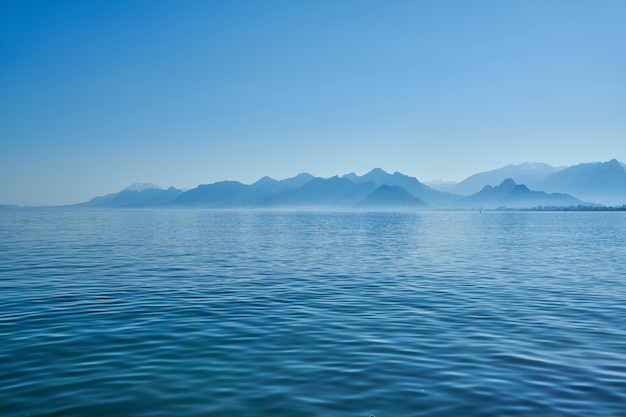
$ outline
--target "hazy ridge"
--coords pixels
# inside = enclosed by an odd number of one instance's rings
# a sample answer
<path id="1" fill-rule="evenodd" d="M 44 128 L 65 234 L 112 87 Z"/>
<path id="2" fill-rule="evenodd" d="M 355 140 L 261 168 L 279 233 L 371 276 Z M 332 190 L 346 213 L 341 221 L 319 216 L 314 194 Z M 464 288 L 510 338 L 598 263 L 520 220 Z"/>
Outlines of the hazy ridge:
<path id="1" fill-rule="evenodd" d="M 119 192 L 93 198 L 86 202 L 65 207 L 84 208 L 110 208 L 181 207 L 225 209 L 232 208 L 283 209 L 374 209 L 378 210 L 401 209 L 478 209 L 595 206 L 620 206 L 626 203 L 626 172 L 623 164 L 614 159 L 606 162 L 584 163 L 569 167 L 555 167 L 542 163 L 528 163 L 506 166 L 501 168 L 472 175 L 458 184 L 449 183 L 430 186 L 421 182 L 416 178 L 398 172 L 390 173 L 377 168 L 361 176 L 351 173 L 329 178 L 322 178 L 306 173 L 282 180 L 264 177 L 249 185 L 236 181 L 224 181 L 208 184 L 202 184 L 190 190 L 185 191 L 171 187 L 165 190 L 151 183 L 134 184 Z M 2 206 L 8 209 L 15 206 Z"/>

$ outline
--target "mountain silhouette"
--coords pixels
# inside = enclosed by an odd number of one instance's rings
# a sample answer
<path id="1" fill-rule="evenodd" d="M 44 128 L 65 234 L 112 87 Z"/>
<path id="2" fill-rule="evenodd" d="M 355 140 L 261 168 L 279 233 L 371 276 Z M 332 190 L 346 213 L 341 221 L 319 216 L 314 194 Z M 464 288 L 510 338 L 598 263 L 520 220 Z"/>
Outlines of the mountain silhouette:
<path id="1" fill-rule="evenodd" d="M 453 208 L 471 208 L 475 209 L 482 208 L 486 209 L 505 208 L 531 208 L 541 206 L 546 206 L 550 207 L 554 206 L 565 207 L 581 205 L 585 203 L 569 195 L 557 193 L 549 194 L 542 191 L 534 191 L 523 185 L 518 185 L 511 179 L 506 179 L 499 185 L 495 187 L 487 185 L 479 192 L 459 200 L 453 204 Z"/>
<path id="2" fill-rule="evenodd" d="M 376 168 L 362 176 L 358 176 L 353 173 L 345 175 L 342 177 L 356 183 L 372 182 L 377 186 L 385 185 L 390 186 L 396 186 L 401 187 L 417 198 L 432 206 L 438 206 L 447 204 L 454 201 L 459 197 L 452 194 L 436 190 L 422 183 L 417 179 L 398 172 L 390 174 L 379 168 Z"/>
<path id="3" fill-rule="evenodd" d="M 626 172 L 623 166 L 616 159 L 605 162 L 580 164 L 566 168 L 549 176 L 544 180 L 537 184 L 536 188 L 548 192 L 564 192 L 585 200 L 610 205 L 619 205 L 626 204 Z"/>
<path id="4" fill-rule="evenodd" d="M 161 190 L 161 187 L 151 183 L 134 183 L 122 190 L 123 191 L 142 191 L 150 189 L 157 189 Z"/>
<path id="5" fill-rule="evenodd" d="M 327 179 L 319 178 L 315 178 L 308 182 L 298 189 L 288 190 L 274 195 L 267 198 L 260 206 L 265 207 L 347 207 L 354 205 L 369 195 L 376 187 L 373 182 L 355 183 L 347 179 L 335 176 Z"/>
<path id="6" fill-rule="evenodd" d="M 303 173 L 294 177 L 282 180 L 276 180 L 269 177 L 264 177 L 252 184 L 248 185 L 235 181 L 223 181 L 210 184 L 204 184 L 183 193 L 175 200 L 170 203 L 171 206 L 186 207 L 229 208 L 251 208 L 264 205 L 264 201 L 268 200 L 271 196 L 280 194 L 286 191 L 300 188 L 315 177 L 307 173 Z"/>
<path id="7" fill-rule="evenodd" d="M 164 205 L 174 200 L 181 195 L 182 191 L 173 187 L 171 187 L 166 190 L 154 187 L 147 188 L 143 187 L 135 187 L 135 185 L 128 187 L 120 192 L 94 198 L 84 203 L 71 206 L 74 207 L 107 208 L 155 207 Z"/>
<path id="8" fill-rule="evenodd" d="M 254 183 L 250 185 L 250 190 L 253 197 L 257 197 L 262 200 L 268 197 L 267 195 L 278 193 L 286 190 L 299 188 L 308 182 L 315 178 L 315 177 L 308 173 L 302 173 L 294 177 L 282 180 L 276 180 L 266 176 Z"/>
<path id="9" fill-rule="evenodd" d="M 486 185 L 495 186 L 510 178 L 519 184 L 525 184 L 534 188 L 537 183 L 545 179 L 551 174 L 560 171 L 564 167 L 555 167 L 544 163 L 532 162 L 528 162 L 516 165 L 511 164 L 504 167 L 472 175 L 459 183 L 454 185 L 447 184 L 443 185 L 443 189 L 450 192 L 463 195 L 470 195 L 480 191 Z"/>
<path id="10" fill-rule="evenodd" d="M 599 203 L 618 206 L 626 203 L 626 172 L 623 165 L 615 159 L 607 162 L 583 164 L 561 169 L 544 164 L 533 163 L 514 165 L 468 177 L 474 181 L 481 178 L 485 180 L 499 176 L 504 172 L 514 171 L 520 176 L 537 179 L 550 171 L 557 170 L 538 182 L 541 187 L 518 184 L 513 177 L 505 179 L 497 185 L 486 184 L 478 191 L 466 197 L 436 190 L 414 178 L 398 172 L 391 174 L 378 167 L 361 176 L 352 173 L 328 178 L 318 178 L 306 172 L 280 181 L 266 176 L 249 185 L 234 181 L 222 181 L 210 184 L 204 184 L 184 192 L 172 187 L 166 190 L 149 183 L 134 184 L 117 193 L 101 196 L 71 207 L 117 208 L 130 207 L 192 207 L 215 208 L 353 208 L 394 208 L 403 207 L 422 208 L 426 207 L 447 209 L 454 208 L 531 208 L 539 206 L 566 207 Z"/>
<path id="11" fill-rule="evenodd" d="M 183 193 L 175 200 L 170 205 L 177 206 L 203 207 L 222 208 L 230 208 L 243 206 L 249 195 L 249 186 L 236 181 L 223 181 L 210 184 L 204 184 Z"/>
<path id="12" fill-rule="evenodd" d="M 358 207 L 369 208 L 422 208 L 422 209 L 431 207 L 422 200 L 414 196 L 404 188 L 397 186 L 381 185 L 368 195 L 365 199 L 358 203 Z"/>

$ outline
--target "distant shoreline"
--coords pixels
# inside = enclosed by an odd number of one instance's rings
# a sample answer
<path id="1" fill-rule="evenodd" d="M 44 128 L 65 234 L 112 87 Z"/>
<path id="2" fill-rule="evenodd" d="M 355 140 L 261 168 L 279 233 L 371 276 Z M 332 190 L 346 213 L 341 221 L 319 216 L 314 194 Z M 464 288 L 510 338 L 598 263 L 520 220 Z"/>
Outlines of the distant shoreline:
<path id="1" fill-rule="evenodd" d="M 309 211 L 348 212 L 460 212 L 574 212 L 621 212 L 626 211 L 626 205 L 618 206 L 568 206 L 564 207 L 554 206 L 540 206 L 529 208 L 513 208 L 505 207 L 482 209 L 484 208 L 432 208 L 428 209 L 392 208 L 374 208 L 368 209 L 344 207 L 283 207 L 267 208 L 245 207 L 190 207 L 144 206 L 109 207 L 87 207 L 65 206 L 30 206 L 0 205 L 0 211 L 9 211 L 13 210 L 26 211 L 65 210 L 73 211 L 92 210 L 182 210 L 188 209 L 212 211 L 266 211 L 285 212 L 294 211 L 305 212 Z"/>
<path id="2" fill-rule="evenodd" d="M 507 208 L 503 207 L 488 211 L 586 211 L 626 211 L 626 205 L 621 206 L 586 206 L 552 207 L 547 207 L 539 206 L 532 208 Z"/>

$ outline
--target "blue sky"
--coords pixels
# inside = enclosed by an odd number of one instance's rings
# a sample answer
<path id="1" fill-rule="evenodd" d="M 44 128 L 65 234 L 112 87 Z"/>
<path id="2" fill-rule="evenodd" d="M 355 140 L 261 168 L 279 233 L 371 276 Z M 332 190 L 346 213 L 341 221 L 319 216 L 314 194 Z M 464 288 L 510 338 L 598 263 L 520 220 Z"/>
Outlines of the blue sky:
<path id="1" fill-rule="evenodd" d="M 91 197 L 117 191 L 135 181 L 186 188 L 231 178 L 248 184 L 267 174 L 280 180 L 304 171 L 323 177 L 355 171 L 358 175 L 377 167 L 414 176 L 421 180 L 460 180 L 472 174 L 513 163 L 539 161 L 561 166 L 626 157 L 626 1 L 322 1 L 30 1 L 0 2 L 0 204 L 61 204 L 85 201 Z"/>

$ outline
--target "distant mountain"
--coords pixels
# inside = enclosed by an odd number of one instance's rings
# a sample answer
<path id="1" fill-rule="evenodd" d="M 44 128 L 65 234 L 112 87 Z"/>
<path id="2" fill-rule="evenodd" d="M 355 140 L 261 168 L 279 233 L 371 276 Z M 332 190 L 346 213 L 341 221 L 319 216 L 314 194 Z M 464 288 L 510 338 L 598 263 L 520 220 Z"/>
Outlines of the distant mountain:
<path id="1" fill-rule="evenodd" d="M 246 185 L 236 181 L 224 181 L 211 184 L 204 184 L 183 193 L 175 200 L 170 203 L 171 206 L 188 207 L 231 208 L 249 208 L 261 205 L 272 196 L 291 190 L 300 188 L 315 178 L 311 174 L 303 173 L 294 177 L 282 180 L 276 180 L 266 176 L 251 185 Z"/>
<path id="2" fill-rule="evenodd" d="M 439 191 L 448 192 L 452 193 L 452 190 L 460 183 L 455 181 L 432 180 L 428 182 L 424 182 L 424 184 L 435 190 Z"/>
<path id="3" fill-rule="evenodd" d="M 353 173 L 347 174 L 342 177 L 350 180 L 356 183 L 362 183 L 370 181 L 377 185 L 383 185 L 388 178 L 391 174 L 387 173 L 387 172 L 380 168 L 376 168 L 361 176 L 359 176 Z"/>
<path id="4" fill-rule="evenodd" d="M 125 188 L 123 191 L 136 191 L 138 192 L 150 189 L 156 189 L 161 190 L 162 188 L 154 184 L 150 183 L 135 183 Z"/>
<path id="5" fill-rule="evenodd" d="M 133 186 L 130 186 L 120 192 L 94 198 L 87 202 L 75 205 L 72 207 L 108 208 L 155 207 L 160 206 L 172 201 L 180 195 L 182 191 L 173 187 L 166 190 L 158 188 L 142 188 L 138 187 L 138 191 L 133 190 Z"/>
<path id="6" fill-rule="evenodd" d="M 433 190 L 422 184 L 418 180 L 399 173 L 389 174 L 379 168 L 361 177 L 354 174 L 347 174 L 342 177 L 318 178 L 306 173 L 281 181 L 265 177 L 250 185 L 232 181 L 227 181 L 203 185 L 183 193 L 174 201 L 170 203 L 171 206 L 186 207 L 233 208 L 329 208 L 336 207 L 341 208 L 373 206 L 382 207 L 384 197 L 388 197 L 388 206 L 423 207 L 428 206 L 418 195 L 437 202 L 454 200 L 455 196 Z"/>
<path id="7" fill-rule="evenodd" d="M 377 187 L 373 182 L 356 183 L 345 178 L 340 178 L 336 176 L 327 179 L 319 178 L 315 178 L 305 184 L 300 188 L 289 190 L 270 196 L 259 205 L 262 207 L 299 207 L 303 208 L 348 207 L 355 205 L 369 195 Z"/>
<path id="8" fill-rule="evenodd" d="M 250 188 L 253 194 L 259 195 L 264 194 L 272 194 L 291 189 L 296 189 L 301 187 L 308 182 L 315 178 L 314 176 L 308 173 L 302 173 L 294 177 L 282 180 L 276 180 L 266 176 L 251 185 Z"/>
<path id="9" fill-rule="evenodd" d="M 183 193 L 169 204 L 173 206 L 199 207 L 226 208 L 240 207 L 244 205 L 249 195 L 249 186 L 236 181 L 223 181 L 210 184 L 204 184 Z"/>
<path id="10" fill-rule="evenodd" d="M 405 189 L 399 186 L 381 185 L 366 197 L 365 199 L 358 203 L 359 207 L 374 209 L 413 208 L 429 208 L 430 206 L 422 200 L 414 196 Z"/>
<path id="11" fill-rule="evenodd" d="M 362 176 L 358 176 L 353 173 L 347 174 L 342 177 L 356 183 L 372 182 L 377 186 L 385 185 L 390 186 L 397 186 L 401 187 L 417 198 L 432 206 L 444 205 L 456 200 L 459 197 L 448 193 L 432 189 L 415 178 L 397 172 L 390 174 L 379 168 L 377 168 Z"/>
<path id="12" fill-rule="evenodd" d="M 249 185 L 234 181 L 224 181 L 201 185 L 185 192 L 171 187 L 165 191 L 152 183 L 140 183 L 134 184 L 117 193 L 102 196 L 72 207 L 192 207 L 215 208 L 344 208 L 354 207 L 391 208 L 495 208 L 501 207 L 518 208 L 532 208 L 537 206 L 566 207 L 590 204 L 583 201 L 621 206 L 626 203 L 626 171 L 620 162 L 613 160 L 603 163 L 582 164 L 562 169 L 539 163 L 511 165 L 495 170 L 474 175 L 455 186 L 470 189 L 477 187 L 480 180 L 489 182 L 507 173 L 515 173 L 517 177 L 537 181 L 532 185 L 519 185 L 515 178 L 505 179 L 496 184 L 482 184 L 481 189 L 466 197 L 433 189 L 415 178 L 398 172 L 391 174 L 379 168 L 360 176 L 353 173 L 327 178 L 319 178 L 307 173 L 282 180 L 264 177 Z"/>
<path id="13" fill-rule="evenodd" d="M 472 175 L 456 185 L 445 187 L 446 190 L 453 193 L 464 195 L 470 195 L 479 191 L 486 185 L 494 186 L 509 178 L 520 184 L 524 184 L 536 188 L 535 184 L 545 179 L 551 174 L 563 169 L 563 167 L 555 167 L 544 163 L 532 162 L 528 162 L 516 165 L 508 165 L 501 168 Z"/>
<path id="14" fill-rule="evenodd" d="M 626 171 L 623 164 L 614 159 L 606 162 L 584 163 L 566 168 L 549 176 L 535 185 L 536 189 L 540 189 L 549 192 L 564 192 L 585 200 L 610 205 L 621 205 L 626 204 Z"/>
<path id="15" fill-rule="evenodd" d="M 506 179 L 498 186 L 494 187 L 487 185 L 479 192 L 459 200 L 452 205 L 453 208 L 492 209 L 503 207 L 510 208 L 531 208 L 539 206 L 554 206 L 565 207 L 582 205 L 587 204 L 569 195 L 556 193 L 550 194 L 540 191 L 533 191 L 529 189 L 524 185 L 518 185 L 511 179 Z"/>

